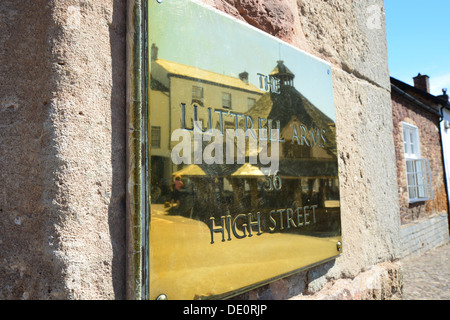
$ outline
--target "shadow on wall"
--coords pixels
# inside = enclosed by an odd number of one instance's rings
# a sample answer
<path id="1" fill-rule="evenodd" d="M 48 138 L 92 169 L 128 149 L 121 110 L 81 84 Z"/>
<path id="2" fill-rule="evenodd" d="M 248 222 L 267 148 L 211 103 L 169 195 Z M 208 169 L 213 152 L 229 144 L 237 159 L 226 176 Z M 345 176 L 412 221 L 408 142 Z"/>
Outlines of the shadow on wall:
<path id="1" fill-rule="evenodd" d="M 126 277 L 125 278 L 126 254 L 126 236 L 125 232 L 126 228 L 126 106 L 126 5 L 127 1 L 113 0 L 113 14 L 112 21 L 109 27 L 109 38 L 110 36 L 112 86 L 110 106 L 111 106 L 111 156 L 112 176 L 111 199 L 108 210 L 108 218 L 113 256 L 111 268 L 114 293 L 115 299 L 121 300 L 125 299 Z"/>

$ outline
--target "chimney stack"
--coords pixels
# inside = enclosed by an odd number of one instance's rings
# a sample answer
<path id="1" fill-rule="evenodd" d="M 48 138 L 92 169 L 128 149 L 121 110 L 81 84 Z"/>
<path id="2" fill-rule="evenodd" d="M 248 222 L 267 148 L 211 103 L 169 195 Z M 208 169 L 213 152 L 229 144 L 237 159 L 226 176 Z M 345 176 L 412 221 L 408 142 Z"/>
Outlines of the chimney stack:
<path id="1" fill-rule="evenodd" d="M 430 87 L 429 80 L 429 76 L 425 75 L 421 75 L 419 72 L 418 76 L 417 76 L 413 78 L 414 82 L 414 87 L 418 89 L 422 90 L 428 93 L 430 93 Z"/>

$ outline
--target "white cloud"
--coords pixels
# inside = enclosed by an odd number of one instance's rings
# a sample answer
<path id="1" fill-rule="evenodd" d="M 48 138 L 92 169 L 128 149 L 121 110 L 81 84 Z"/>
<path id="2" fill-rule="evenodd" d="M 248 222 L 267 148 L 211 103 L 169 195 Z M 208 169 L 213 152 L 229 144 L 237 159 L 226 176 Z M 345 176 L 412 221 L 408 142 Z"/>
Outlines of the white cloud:
<path id="1" fill-rule="evenodd" d="M 446 88 L 450 90 L 450 73 L 446 74 L 434 77 L 430 77 L 430 88 L 431 94 L 436 95 L 442 95 L 442 88 Z"/>

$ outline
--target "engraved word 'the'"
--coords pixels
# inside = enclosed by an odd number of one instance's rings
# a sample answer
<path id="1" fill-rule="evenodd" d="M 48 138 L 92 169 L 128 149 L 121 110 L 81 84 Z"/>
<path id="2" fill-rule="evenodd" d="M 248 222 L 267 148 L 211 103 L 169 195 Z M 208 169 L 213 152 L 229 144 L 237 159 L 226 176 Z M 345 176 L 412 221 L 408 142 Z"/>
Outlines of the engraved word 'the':
<path id="1" fill-rule="evenodd" d="M 259 83 L 260 89 L 261 89 L 267 92 L 271 92 L 273 93 L 280 94 L 280 80 L 274 77 L 265 75 L 260 73 L 258 73 Z"/>

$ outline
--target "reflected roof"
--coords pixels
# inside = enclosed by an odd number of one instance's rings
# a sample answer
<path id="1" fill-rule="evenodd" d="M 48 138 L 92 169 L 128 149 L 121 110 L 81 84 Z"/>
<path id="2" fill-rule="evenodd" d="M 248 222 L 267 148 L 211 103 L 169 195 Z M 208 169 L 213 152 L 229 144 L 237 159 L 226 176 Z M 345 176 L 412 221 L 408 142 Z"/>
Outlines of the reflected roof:
<path id="1" fill-rule="evenodd" d="M 237 77 L 233 77 L 201 69 L 194 67 L 160 59 L 157 59 L 155 62 L 165 69 L 170 75 L 180 76 L 190 78 L 206 81 L 225 86 L 242 89 L 253 92 L 263 94 L 264 92 L 260 90 L 255 86 L 251 84 L 246 83 Z"/>

